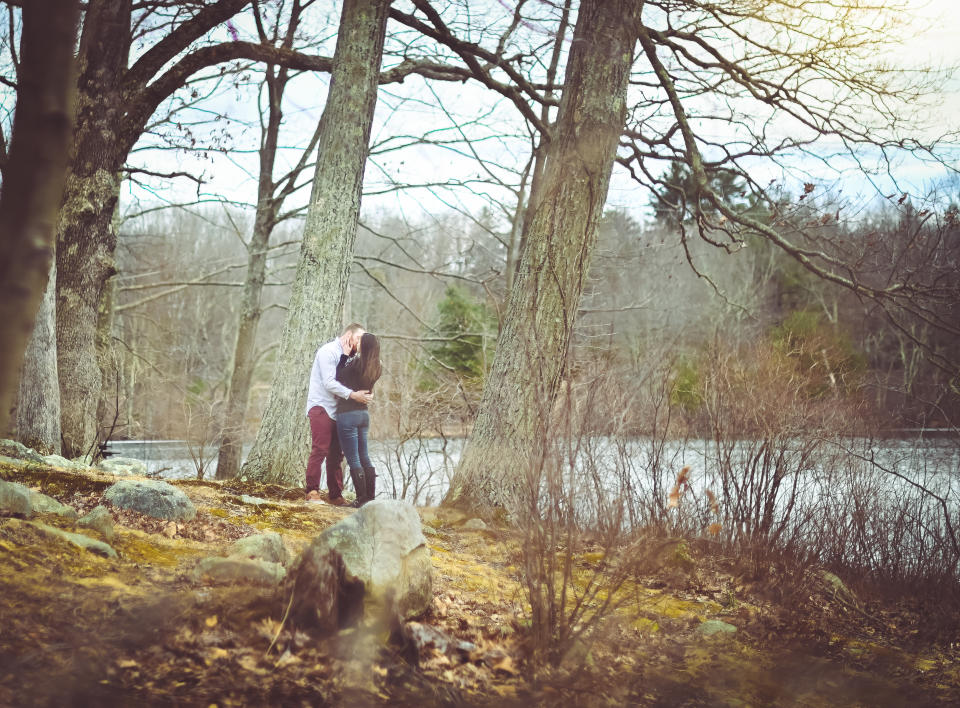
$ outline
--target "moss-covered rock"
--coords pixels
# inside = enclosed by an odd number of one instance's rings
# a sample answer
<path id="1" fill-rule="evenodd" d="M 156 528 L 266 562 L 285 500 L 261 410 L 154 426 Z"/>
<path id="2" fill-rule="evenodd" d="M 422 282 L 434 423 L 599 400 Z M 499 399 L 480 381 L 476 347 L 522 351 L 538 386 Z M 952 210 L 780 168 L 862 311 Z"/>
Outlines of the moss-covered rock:
<path id="1" fill-rule="evenodd" d="M 193 573 L 194 579 L 198 581 L 208 581 L 218 583 L 246 583 L 269 586 L 278 584 L 286 574 L 286 570 L 281 564 L 258 559 L 238 557 L 210 557 L 200 561 Z"/>
<path id="2" fill-rule="evenodd" d="M 245 558 L 266 561 L 286 566 L 289 561 L 289 554 L 280 535 L 274 531 L 245 537 L 234 542 L 227 550 L 226 557 Z"/>
<path id="3" fill-rule="evenodd" d="M 110 545 L 98 540 L 82 534 L 69 532 L 58 528 L 37 522 L 26 521 L 22 523 L 28 523 L 45 535 L 65 540 L 79 548 L 92 552 L 107 558 L 117 558 L 117 553 Z"/>
<path id="4" fill-rule="evenodd" d="M 325 583 L 312 576 L 330 570 L 329 557 L 335 557 L 343 569 L 343 585 L 360 590 L 364 616 L 379 616 L 385 607 L 397 611 L 402 617 L 412 617 L 423 613 L 432 604 L 432 569 L 429 552 L 417 512 L 410 503 L 394 500 L 375 500 L 365 505 L 355 513 L 326 530 L 301 555 L 292 574 L 297 587 L 314 587 L 323 592 Z M 335 592 L 339 589 L 327 587 L 326 591 Z M 332 577 L 340 572 L 333 568 Z"/>
<path id="5" fill-rule="evenodd" d="M 63 517 L 70 520 L 76 520 L 78 516 L 77 511 L 70 506 L 61 503 L 52 497 L 33 490 L 28 490 L 30 496 L 30 500 L 34 513 L 48 513 Z"/>
<path id="6" fill-rule="evenodd" d="M 38 453 L 32 449 L 16 441 L 9 439 L 2 439 L 0 442 L 0 455 L 11 458 L 25 460 L 33 462 L 43 462 L 43 457 Z"/>
<path id="7" fill-rule="evenodd" d="M 115 534 L 113 518 L 108 509 L 102 505 L 96 507 L 76 522 L 78 526 L 84 528 L 90 528 L 99 531 L 102 535 L 109 540 L 113 538 Z"/>
<path id="8" fill-rule="evenodd" d="M 172 520 L 190 520 L 196 517 L 196 509 L 189 497 L 181 490 L 165 482 L 152 480 L 123 480 L 111 486 L 104 494 L 104 499 L 114 506 L 139 512 L 157 518 Z"/>
<path id="9" fill-rule="evenodd" d="M 31 516 L 33 511 L 31 501 L 30 490 L 22 485 L 12 482 L 0 481 L 0 513 L 27 517 Z"/>

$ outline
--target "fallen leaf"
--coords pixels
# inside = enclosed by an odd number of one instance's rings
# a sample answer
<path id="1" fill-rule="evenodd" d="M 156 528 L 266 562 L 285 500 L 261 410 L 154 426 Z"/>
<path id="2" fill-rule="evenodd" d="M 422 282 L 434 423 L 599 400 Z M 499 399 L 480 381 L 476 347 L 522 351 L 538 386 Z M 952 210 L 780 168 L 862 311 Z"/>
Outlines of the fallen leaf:
<path id="1" fill-rule="evenodd" d="M 274 666 L 278 668 L 282 668 L 291 664 L 299 662 L 301 660 L 288 649 L 275 661 Z"/>
<path id="2" fill-rule="evenodd" d="M 496 672 L 499 671 L 514 676 L 518 675 L 518 672 L 513 665 L 512 659 L 508 656 L 504 656 L 500 661 L 493 665 L 492 670 Z"/>
<path id="3" fill-rule="evenodd" d="M 209 665 L 218 660 L 223 659 L 229 656 L 229 652 L 227 650 L 220 647 L 213 647 L 208 653 L 205 659 L 206 663 Z"/>
<path id="4" fill-rule="evenodd" d="M 246 671 L 253 672 L 258 670 L 258 661 L 254 656 L 247 654 L 249 655 L 242 656 L 238 661 L 239 665 Z"/>
<path id="5" fill-rule="evenodd" d="M 281 627 L 281 623 L 280 622 L 270 618 L 266 618 L 255 625 L 255 629 L 258 634 L 269 641 L 273 641 Z"/>
<path id="6" fill-rule="evenodd" d="M 218 615 L 214 615 L 206 618 L 205 625 L 210 628 L 216 627 L 218 623 Z"/>
<path id="7" fill-rule="evenodd" d="M 120 668 L 134 668 L 139 666 L 138 662 L 134 660 L 130 659 L 121 659 L 117 661 L 117 666 Z"/>

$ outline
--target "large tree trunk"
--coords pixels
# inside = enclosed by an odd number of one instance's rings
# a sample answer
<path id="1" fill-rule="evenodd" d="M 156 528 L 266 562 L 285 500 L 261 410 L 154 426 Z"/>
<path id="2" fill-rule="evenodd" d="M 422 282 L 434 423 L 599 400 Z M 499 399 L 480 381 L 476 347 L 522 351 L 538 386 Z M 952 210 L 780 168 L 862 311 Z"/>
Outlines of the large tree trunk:
<path id="1" fill-rule="evenodd" d="M 76 99 L 77 121 L 57 235 L 57 260 L 58 272 L 56 308 L 57 351 L 62 410 L 63 455 L 78 456 L 92 449 L 98 434 L 97 408 L 103 383 L 95 340 L 100 300 L 107 280 L 114 272 L 115 231 L 113 221 L 120 185 L 119 172 L 155 108 L 196 70 L 232 58 L 220 45 L 193 53 L 194 61 L 180 61 L 159 77 L 155 76 L 169 62 L 210 29 L 240 11 L 250 0 L 217 0 L 170 28 L 160 41 L 141 54 L 128 70 L 132 0 L 90 0 L 85 14 L 79 52 L 79 74 Z"/>
<path id="2" fill-rule="evenodd" d="M 224 416 L 224 421 L 216 472 L 216 479 L 229 479 L 236 475 L 240 465 L 247 407 L 255 360 L 255 343 L 261 312 L 261 302 L 266 273 L 268 242 L 275 223 L 276 213 L 273 196 L 273 182 L 272 177 L 279 124 L 279 104 L 275 126 L 272 114 L 268 129 L 267 140 L 261 150 L 261 169 L 259 193 L 253 233 L 248 246 L 248 264 L 243 294 L 229 390 Z"/>
<path id="3" fill-rule="evenodd" d="M 328 98 L 321 120 L 318 160 L 296 276 L 271 389 L 268 406 L 243 473 L 253 479 L 299 485 L 303 480 L 309 444 L 308 423 L 304 413 L 310 368 L 316 347 L 336 334 L 341 324 L 343 301 L 356 234 L 363 177 L 376 98 L 379 71 L 390 0 L 344 0 Z"/>
<path id="4" fill-rule="evenodd" d="M 74 147 L 60 217 L 57 248 L 57 298 L 56 319 L 61 398 L 61 418 L 64 456 L 75 457 L 91 450 L 97 439 L 97 410 L 102 382 L 95 341 L 100 300 L 107 279 L 115 272 L 113 255 L 116 243 L 113 216 L 119 194 L 120 180 L 119 173 L 128 152 L 120 147 L 124 104 L 121 81 L 128 62 L 131 10 L 131 0 L 103 0 L 90 4 L 85 17 L 80 46 L 77 104 L 77 126 L 74 136 Z"/>
<path id="5" fill-rule="evenodd" d="M 240 465 L 247 407 L 255 360 L 255 347 L 257 331 L 261 313 L 261 302 L 266 273 L 267 247 L 273 224 L 266 221 L 267 215 L 263 213 L 263 205 L 258 201 L 257 213 L 252 237 L 250 241 L 247 271 L 245 280 L 229 390 L 225 409 L 216 472 L 216 479 L 230 479 L 236 475 Z"/>
<path id="6" fill-rule="evenodd" d="M 51 271 L 37 314 L 34 329 L 24 354 L 16 410 L 16 437 L 20 442 L 45 454 L 61 453 L 60 414 L 60 396 L 57 370 L 55 327 L 55 292 L 56 274 L 55 263 L 51 263 Z"/>
<path id="7" fill-rule="evenodd" d="M 510 507 L 521 487 L 526 460 L 531 456 L 540 421 L 545 419 L 557 392 L 606 196 L 613 162 L 625 118 L 626 89 L 633 56 L 639 10 L 634 0 L 584 0 L 581 5 L 569 56 L 555 134 L 549 144 L 543 181 L 534 211 L 525 228 L 525 244 L 491 371 L 488 375 L 478 416 L 445 502 L 483 512 Z"/>
<path id="8" fill-rule="evenodd" d="M 79 8 L 78 0 L 33 0 L 22 8 L 21 68 L 18 78 L 17 103 L 8 163 L 4 172 L 0 208 L 0 388 L 0 431 L 7 431 L 11 406 L 19 388 L 19 376 L 39 305 L 47 283 L 52 261 L 57 208 L 62 197 L 71 130 L 71 101 L 73 54 Z"/>

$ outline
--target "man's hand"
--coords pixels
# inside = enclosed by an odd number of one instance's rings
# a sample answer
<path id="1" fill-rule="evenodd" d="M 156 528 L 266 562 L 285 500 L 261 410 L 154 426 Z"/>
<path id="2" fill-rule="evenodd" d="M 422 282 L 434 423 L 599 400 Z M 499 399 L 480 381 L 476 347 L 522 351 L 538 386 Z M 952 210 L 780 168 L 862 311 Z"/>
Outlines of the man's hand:
<path id="1" fill-rule="evenodd" d="M 370 404 L 373 400 L 373 394 L 367 390 L 361 391 L 354 391 L 350 394 L 350 398 L 355 401 L 361 403 L 366 404 Z"/>

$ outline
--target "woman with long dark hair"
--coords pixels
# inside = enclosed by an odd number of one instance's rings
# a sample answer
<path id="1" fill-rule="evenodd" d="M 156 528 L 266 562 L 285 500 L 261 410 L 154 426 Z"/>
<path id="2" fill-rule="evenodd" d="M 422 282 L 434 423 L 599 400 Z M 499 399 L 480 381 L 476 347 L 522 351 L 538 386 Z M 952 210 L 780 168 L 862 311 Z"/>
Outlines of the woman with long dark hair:
<path id="1" fill-rule="evenodd" d="M 341 449 L 349 465 L 349 470 L 357 496 L 355 506 L 360 506 L 374 498 L 376 473 L 368 454 L 369 415 L 366 403 L 350 399 L 337 399 L 336 424 Z M 357 355 L 337 371 L 337 380 L 350 389 L 371 392 L 381 373 L 378 339 L 372 334 L 364 333 L 360 339 Z"/>

